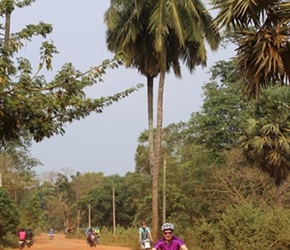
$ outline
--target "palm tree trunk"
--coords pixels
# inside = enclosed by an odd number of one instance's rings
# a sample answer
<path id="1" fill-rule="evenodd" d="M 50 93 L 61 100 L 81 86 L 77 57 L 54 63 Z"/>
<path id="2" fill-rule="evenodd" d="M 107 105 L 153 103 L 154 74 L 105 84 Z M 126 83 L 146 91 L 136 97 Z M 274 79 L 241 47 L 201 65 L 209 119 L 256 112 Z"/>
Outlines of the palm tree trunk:
<path id="1" fill-rule="evenodd" d="M 155 150 L 154 161 L 153 170 L 152 191 L 152 235 L 155 240 L 157 238 L 158 224 L 158 186 L 159 172 L 160 154 L 161 148 L 162 134 L 163 112 L 163 95 L 164 89 L 165 75 L 165 71 L 161 71 L 160 74 L 158 90 L 157 105 L 157 125 L 156 129 L 155 146 Z"/>
<path id="2" fill-rule="evenodd" d="M 153 118 L 153 79 L 155 79 L 151 76 L 147 76 L 147 91 L 148 119 L 148 129 L 149 153 L 149 167 L 151 178 L 153 174 L 154 155 L 154 145 Z"/>
<path id="3" fill-rule="evenodd" d="M 9 3 L 7 3 L 7 5 L 5 13 L 5 30 L 4 43 L 4 47 L 7 48 L 8 46 L 8 45 L 10 38 L 11 21 L 11 14 L 13 7 L 13 1 Z"/>
<path id="4" fill-rule="evenodd" d="M 282 207 L 283 205 L 283 191 L 281 185 L 277 186 L 276 187 L 276 191 L 275 198 L 276 206 L 278 207 Z"/>

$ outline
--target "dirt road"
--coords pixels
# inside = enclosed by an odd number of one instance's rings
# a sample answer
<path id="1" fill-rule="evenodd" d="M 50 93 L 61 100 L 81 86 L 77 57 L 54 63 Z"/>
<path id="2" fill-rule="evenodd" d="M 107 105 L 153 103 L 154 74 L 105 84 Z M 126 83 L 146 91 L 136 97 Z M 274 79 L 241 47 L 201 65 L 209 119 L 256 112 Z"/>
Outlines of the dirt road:
<path id="1" fill-rule="evenodd" d="M 81 250 L 85 249 L 106 250 L 130 250 L 130 248 L 123 247 L 109 246 L 98 245 L 95 247 L 91 247 L 87 245 L 85 240 L 73 239 L 66 239 L 64 234 L 55 234 L 55 236 L 53 240 L 49 240 L 47 234 L 43 234 L 40 236 L 36 236 L 35 239 L 34 244 L 31 248 L 31 250 L 62 250 Z M 24 249 L 28 249 L 27 247 Z"/>

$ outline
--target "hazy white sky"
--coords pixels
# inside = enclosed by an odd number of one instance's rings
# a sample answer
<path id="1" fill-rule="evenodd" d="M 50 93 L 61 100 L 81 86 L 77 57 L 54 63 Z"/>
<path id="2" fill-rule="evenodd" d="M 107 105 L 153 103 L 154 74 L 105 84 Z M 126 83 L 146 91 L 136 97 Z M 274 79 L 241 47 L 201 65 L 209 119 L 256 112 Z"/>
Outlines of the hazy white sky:
<path id="1" fill-rule="evenodd" d="M 93 114 L 87 118 L 67 125 L 65 136 L 56 136 L 38 143 L 34 143 L 31 150 L 32 156 L 40 160 L 44 165 L 36 168 L 37 172 L 54 170 L 58 171 L 63 168 L 70 168 L 82 172 L 102 172 L 106 175 L 118 174 L 122 175 L 135 169 L 134 158 L 138 135 L 147 127 L 147 111 L 146 87 L 108 108 L 101 114 Z M 53 64 L 55 73 L 65 62 L 71 62 L 79 69 L 83 71 L 92 66 L 98 65 L 104 60 L 114 56 L 106 49 L 105 34 L 106 27 L 103 22 L 104 13 L 109 6 L 110 0 L 37 0 L 32 6 L 15 12 L 12 18 L 12 30 L 16 31 L 28 24 L 43 21 L 53 25 L 53 33 L 47 38 L 53 40 L 60 54 L 54 57 Z M 216 53 L 208 52 L 208 67 L 204 69 L 198 67 L 191 76 L 186 68 L 183 68 L 183 79 L 176 79 L 173 74 L 167 75 L 164 94 L 164 126 L 181 121 L 188 121 L 191 113 L 199 110 L 202 103 L 202 86 L 209 78 L 208 72 L 210 65 L 219 60 L 226 60 L 233 55 L 233 51 L 230 49 Z M 94 97 L 107 96 L 124 90 L 139 83 L 146 83 L 146 79 L 135 70 L 126 69 L 122 67 L 116 70 L 110 70 L 104 77 L 104 82 L 88 90 L 89 95 Z M 27 58 L 37 67 L 39 55 L 39 49 L 40 39 L 35 39 L 33 44 L 27 43 L 21 55 Z"/>

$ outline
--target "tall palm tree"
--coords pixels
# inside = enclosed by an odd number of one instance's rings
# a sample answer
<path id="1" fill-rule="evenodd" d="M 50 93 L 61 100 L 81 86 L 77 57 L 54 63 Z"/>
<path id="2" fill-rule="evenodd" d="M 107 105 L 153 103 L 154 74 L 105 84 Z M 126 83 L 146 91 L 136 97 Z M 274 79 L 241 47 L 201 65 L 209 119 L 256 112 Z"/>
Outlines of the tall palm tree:
<path id="1" fill-rule="evenodd" d="M 152 215 L 153 221 L 152 228 L 153 232 L 157 232 L 158 222 L 158 183 L 159 171 L 162 134 L 163 112 L 163 96 L 166 72 L 172 69 L 174 73 L 177 77 L 181 77 L 181 69 L 180 60 L 184 63 L 191 72 L 199 65 L 206 66 L 207 56 L 205 42 L 207 42 L 212 50 L 217 50 L 220 41 L 220 37 L 215 26 L 212 23 L 212 18 L 201 1 L 192 0 L 178 1 L 161 0 L 157 1 L 151 0 L 152 8 L 149 18 L 149 25 L 148 25 L 150 36 L 153 36 L 153 45 L 158 56 L 160 68 L 160 74 L 158 90 L 157 111 L 157 121 L 155 143 L 155 150 L 153 170 L 152 191 L 152 199 L 153 203 L 152 210 Z"/>
<path id="2" fill-rule="evenodd" d="M 134 1 L 118 0 L 111 0 L 111 4 L 105 15 L 105 22 L 107 26 L 107 45 L 108 49 L 116 53 L 124 52 L 125 58 L 125 65 L 129 67 L 133 67 L 137 68 L 139 72 L 147 78 L 147 96 L 148 120 L 149 154 L 149 168 L 152 175 L 154 153 L 153 130 L 153 88 L 154 78 L 159 74 L 160 70 L 154 49 L 151 44 L 149 35 L 146 31 L 147 27 L 148 12 L 150 11 L 150 5 L 147 1 L 139 0 Z"/>
<path id="3" fill-rule="evenodd" d="M 260 169 L 274 179 L 276 186 L 280 186 L 282 182 L 286 180 L 290 172 L 290 115 L 289 111 L 290 105 L 290 88 L 286 86 L 277 86 L 275 87 L 266 89 L 262 91 L 259 100 L 253 101 L 247 111 L 245 132 L 240 139 L 241 144 L 248 159 L 256 165 Z"/>
<path id="4" fill-rule="evenodd" d="M 220 10 L 214 21 L 215 24 L 221 28 L 224 28 L 231 33 L 238 35 L 239 39 L 237 40 L 238 46 L 237 53 L 237 57 L 245 84 L 245 91 L 250 95 L 258 97 L 261 88 L 271 86 L 276 84 L 283 85 L 289 81 L 290 73 L 290 65 L 289 61 L 290 53 L 290 43 L 289 39 L 290 29 L 288 24 L 290 19 L 290 4 L 280 0 L 275 1 L 271 0 L 255 0 L 251 1 L 229 0 L 213 0 L 214 8 Z"/>
<path id="5" fill-rule="evenodd" d="M 153 83 L 153 78 L 159 73 L 160 76 L 159 81 L 157 103 L 157 120 L 156 133 L 154 147 L 150 154 L 154 153 L 150 161 L 154 159 L 152 171 L 152 228 L 153 236 L 157 236 L 158 220 L 158 186 L 160 155 L 160 151 L 162 136 L 163 108 L 163 97 L 165 78 L 166 74 L 171 68 L 177 77 L 181 77 L 181 70 L 180 59 L 189 69 L 192 72 L 197 65 L 205 66 L 207 58 L 206 53 L 205 42 L 206 40 L 213 50 L 217 49 L 220 39 L 217 29 L 212 24 L 212 18 L 201 1 L 191 0 L 178 1 L 160 0 L 127 1 L 123 0 L 113 0 L 109 9 L 105 15 L 105 20 L 108 26 L 107 39 L 108 48 L 115 52 L 124 51 L 129 66 L 137 67 L 139 71 L 149 79 L 151 77 Z M 153 129 L 151 135 L 153 139 Z"/>

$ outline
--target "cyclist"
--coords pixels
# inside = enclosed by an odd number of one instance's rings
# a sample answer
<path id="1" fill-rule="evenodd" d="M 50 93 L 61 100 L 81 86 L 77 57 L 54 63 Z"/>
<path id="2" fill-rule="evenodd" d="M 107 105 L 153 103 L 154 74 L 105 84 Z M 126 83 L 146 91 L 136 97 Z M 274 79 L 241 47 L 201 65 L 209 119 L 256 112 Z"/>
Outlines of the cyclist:
<path id="1" fill-rule="evenodd" d="M 145 221 L 142 221 L 141 223 L 141 227 L 139 229 L 139 241 L 142 249 L 146 248 L 144 247 L 144 243 L 146 240 L 150 240 L 151 242 L 153 241 L 150 231 L 149 226 L 148 228 Z"/>
<path id="2" fill-rule="evenodd" d="M 157 242 L 152 249 L 153 250 L 188 250 L 182 239 L 179 238 L 174 235 L 174 225 L 170 223 L 166 223 L 162 225 L 161 229 L 164 237 L 157 241 Z"/>

